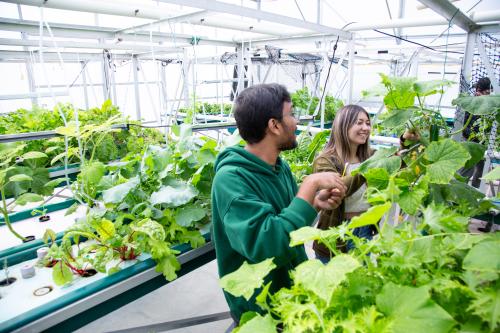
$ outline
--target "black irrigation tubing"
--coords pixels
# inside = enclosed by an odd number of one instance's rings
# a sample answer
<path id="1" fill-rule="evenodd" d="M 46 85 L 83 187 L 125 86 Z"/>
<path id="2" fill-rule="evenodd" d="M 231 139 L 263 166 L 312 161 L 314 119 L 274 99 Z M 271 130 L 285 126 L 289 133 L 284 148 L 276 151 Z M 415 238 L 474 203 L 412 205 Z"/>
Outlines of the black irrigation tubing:
<path id="1" fill-rule="evenodd" d="M 331 60 L 329 66 L 326 79 L 324 85 L 321 98 L 320 97 L 318 109 L 319 111 L 321 108 L 321 104 L 323 103 L 323 99 L 326 92 L 326 89 L 330 74 L 331 69 L 333 64 L 336 51 L 338 46 L 339 36 L 337 36 L 337 39 L 333 48 L 333 52 Z"/>
<path id="2" fill-rule="evenodd" d="M 425 48 L 436 52 L 447 53 L 451 53 L 463 55 L 463 52 L 455 51 L 448 51 L 438 50 L 432 47 L 416 42 L 406 39 L 402 37 L 398 36 L 375 29 L 372 30 L 381 34 L 396 38 L 406 42 L 418 45 Z"/>

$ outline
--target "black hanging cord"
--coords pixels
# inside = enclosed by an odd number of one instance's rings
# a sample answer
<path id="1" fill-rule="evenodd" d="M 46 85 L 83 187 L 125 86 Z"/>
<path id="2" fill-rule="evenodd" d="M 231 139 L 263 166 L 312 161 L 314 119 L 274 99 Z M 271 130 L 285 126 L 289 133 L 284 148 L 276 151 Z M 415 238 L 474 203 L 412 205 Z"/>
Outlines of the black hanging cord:
<path id="1" fill-rule="evenodd" d="M 333 53 L 329 66 L 326 79 L 324 85 L 321 97 L 318 104 L 319 108 L 318 110 L 322 109 L 321 108 L 326 91 L 327 84 L 329 79 L 331 68 L 334 61 L 335 53 L 337 49 L 338 46 L 339 36 L 337 36 L 337 39 L 334 45 L 333 49 Z"/>
<path id="2" fill-rule="evenodd" d="M 447 53 L 451 53 L 463 55 L 463 52 L 455 51 L 447 51 L 438 50 L 429 46 L 416 42 L 388 33 L 375 29 L 372 30 L 374 31 L 381 34 L 396 38 L 406 42 L 418 45 L 425 48 L 436 52 Z"/>

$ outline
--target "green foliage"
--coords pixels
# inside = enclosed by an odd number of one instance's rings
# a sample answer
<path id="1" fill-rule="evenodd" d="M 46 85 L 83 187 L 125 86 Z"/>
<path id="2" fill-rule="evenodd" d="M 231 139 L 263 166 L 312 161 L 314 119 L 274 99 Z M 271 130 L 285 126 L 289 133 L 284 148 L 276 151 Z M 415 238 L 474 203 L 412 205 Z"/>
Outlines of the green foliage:
<path id="1" fill-rule="evenodd" d="M 488 180 L 496 180 L 500 179 L 500 168 L 498 165 L 497 167 L 482 177 L 483 179 Z"/>
<path id="2" fill-rule="evenodd" d="M 304 115 L 313 115 L 318 105 L 319 101 L 319 97 L 311 95 L 307 87 L 298 90 L 291 94 L 291 98 L 293 106 L 297 114 Z M 325 113 L 324 120 L 327 122 L 331 122 L 334 118 L 337 111 L 344 106 L 343 102 L 341 100 L 337 99 L 332 96 L 327 94 L 324 101 L 325 109 Z M 316 116 L 316 120 L 320 119 L 320 112 Z"/>
<path id="3" fill-rule="evenodd" d="M 296 149 L 286 151 L 281 154 L 281 156 L 290 166 L 292 172 L 299 183 L 301 183 L 304 177 L 312 173 L 312 166 L 314 159 L 323 148 L 328 140 L 330 133 L 329 129 L 324 131 L 320 132 L 313 136 L 309 133 L 305 131 L 300 134 L 297 138 L 298 145 Z"/>
<path id="4" fill-rule="evenodd" d="M 63 239 L 64 247 L 69 246 L 71 240 L 78 244 L 84 239 L 91 240 L 73 250 L 54 253 L 56 259 L 61 261 L 79 275 L 86 265 L 92 265 L 97 271 L 112 273 L 120 269 L 120 261 L 131 260 L 146 252 L 157 262 L 156 271 L 160 272 L 169 280 L 175 279 L 180 266 L 176 256 L 178 252 L 171 249 L 174 244 L 188 243 L 194 248 L 204 244 L 205 240 L 198 230 L 210 220 L 210 186 L 214 177 L 213 164 L 218 151 L 216 143 L 211 139 L 194 137 L 190 127 L 184 125 L 174 130 L 178 136 L 173 135 L 169 137 L 169 144 L 165 146 L 151 145 L 143 148 L 142 154 L 130 153 L 120 162 L 106 165 L 98 161 L 85 161 L 84 166 L 74 187 L 79 197 L 92 204 L 85 217 L 66 230 Z M 65 128 L 71 136 L 71 129 Z M 88 129 L 85 134 L 94 129 Z"/>
<path id="5" fill-rule="evenodd" d="M 453 232 L 422 235 L 422 230 L 432 231 L 423 219 L 416 230 L 411 224 L 395 228 L 387 225 L 382 228 L 380 237 L 368 243 L 357 243 L 357 249 L 349 255 L 338 255 L 325 265 L 316 260 L 311 260 L 301 264 L 292 273 L 293 287 L 282 289 L 273 295 L 266 294 L 265 304 L 258 304 L 277 319 L 274 325 L 281 323 L 285 331 L 304 332 L 451 332 L 473 326 L 479 331 L 494 332 L 500 322 L 498 307 L 498 277 L 500 266 L 497 257 L 499 243 L 496 235 L 475 235 Z M 224 288 L 229 292 L 240 289 L 239 284 L 263 278 L 262 274 L 247 268 L 243 278 Z M 297 231 L 291 239 L 306 241 L 319 236 L 320 230 L 312 232 L 312 228 L 304 228 L 307 232 Z M 448 212 L 435 212 L 442 218 Z M 338 233 L 334 237 L 341 238 L 347 235 Z M 253 284 L 255 290 L 263 286 Z M 250 296 L 253 290 L 245 290 Z M 248 324 L 243 323 L 241 329 Z"/>
<path id="6" fill-rule="evenodd" d="M 337 227 L 325 231 L 308 227 L 290 233 L 290 245 L 295 246 L 314 241 L 322 242 L 334 255 L 326 266 L 315 260 L 306 261 L 292 270 L 293 285 L 271 295 L 263 284 L 252 287 L 263 289 L 256 302 L 267 315 L 275 318 L 274 327 L 282 325 L 285 332 L 497 332 L 500 325 L 500 262 L 498 258 L 500 242 L 497 234 L 469 234 L 467 228 L 471 217 L 487 210 L 492 204 L 484 195 L 463 182 L 456 172 L 465 165 L 473 165 L 483 156 L 484 147 L 477 144 L 455 142 L 438 111 L 427 108 L 424 101 L 427 96 L 441 92 L 450 82 L 434 81 L 419 82 L 411 78 L 394 78 L 382 75 L 383 95 L 387 111 L 380 119 L 379 126 L 384 129 L 395 130 L 400 136 L 405 131 L 413 132 L 417 138 L 396 155 L 397 148 L 380 150 L 352 173 L 361 173 L 367 180 L 367 200 L 373 205 L 368 211 Z M 378 223 L 382 217 L 394 224 L 383 223 L 378 236 L 369 242 L 353 235 L 353 228 Z M 498 113 L 497 107 L 485 99 L 474 106 L 482 114 Z M 336 244 L 352 241 L 356 248 L 347 255 L 340 253 Z M 401 209 L 400 215 L 393 218 L 386 213 L 397 204 Z M 498 179 L 498 173 L 495 168 L 485 179 Z M 459 101 L 465 109 L 473 99 Z M 252 281 L 252 272 L 248 269 L 244 279 Z M 249 322 L 242 322 L 239 330 L 246 329 Z M 261 320 L 263 316 L 255 316 L 251 320 Z M 336 261 L 351 263 L 344 265 Z M 225 286 L 230 293 L 231 286 Z"/>
<path id="7" fill-rule="evenodd" d="M 15 143 L 0 145 L 0 194 L 1 198 L 0 211 L 10 232 L 19 239 L 24 240 L 24 237 L 16 232 L 10 223 L 9 214 L 15 205 L 24 205 L 30 202 L 39 202 L 44 200 L 43 196 L 53 193 L 53 189 L 57 184 L 54 182 L 49 182 L 49 173 L 47 169 L 39 166 L 47 159 L 47 155 L 43 153 L 35 151 L 25 151 L 26 145 L 22 144 Z M 12 206 L 7 204 L 7 197 L 12 197 L 14 201 Z"/>
<path id="8" fill-rule="evenodd" d="M 264 278 L 270 271 L 276 267 L 272 259 L 268 259 L 257 264 L 249 264 L 245 261 L 240 268 L 234 272 L 228 274 L 221 278 L 220 283 L 225 290 L 237 297 L 242 296 L 247 300 L 251 298 L 255 290 L 263 284 Z"/>
<path id="9" fill-rule="evenodd" d="M 228 116 L 232 111 L 232 104 L 225 103 L 221 104 L 202 102 L 196 101 L 196 98 L 192 98 L 192 107 L 187 107 L 179 108 L 179 112 L 186 114 L 186 118 L 184 120 L 184 124 L 193 124 L 193 119 L 198 115 L 226 116 Z"/>
<path id="10" fill-rule="evenodd" d="M 383 288 L 381 292 L 377 297 L 376 303 L 378 308 L 387 318 L 390 322 L 389 326 L 392 328 L 393 332 L 423 332 L 421 333 L 433 332 L 437 333 L 450 331 L 455 323 L 452 317 L 441 307 L 431 300 L 428 287 L 424 286 L 417 288 L 406 286 L 400 286 L 393 283 L 387 283 Z"/>
<path id="11" fill-rule="evenodd" d="M 108 99 L 99 107 L 92 108 L 88 110 L 76 110 L 71 104 L 59 104 L 52 110 L 36 107 L 31 110 L 21 109 L 0 116 L 0 134 L 13 134 L 55 130 L 64 126 L 64 122 L 61 113 L 63 114 L 70 128 L 76 129 L 75 116 L 78 112 L 79 127 L 83 128 L 88 125 L 100 125 L 112 118 L 116 118 L 115 123 L 128 123 L 127 119 L 122 117 L 118 107 L 113 106 Z M 122 158 L 130 151 L 139 152 L 149 143 L 157 143 L 163 141 L 161 133 L 154 129 L 143 129 L 134 125 L 127 131 L 120 130 L 114 131 L 109 131 L 98 141 L 89 142 L 89 146 L 85 153 L 85 158 L 90 158 L 90 154 L 94 152 L 95 158 L 103 163 Z M 24 148 L 25 152 L 47 153 L 51 165 L 62 163 L 65 155 L 65 146 L 63 138 L 58 137 L 49 139 L 27 141 Z M 76 138 L 69 141 L 70 150 L 67 155 L 70 162 L 79 162 Z M 68 132 L 60 131 L 61 135 Z"/>
<path id="12" fill-rule="evenodd" d="M 466 95 L 461 95 L 452 101 L 452 104 L 457 106 L 461 108 L 462 110 L 474 115 L 497 115 L 500 111 L 500 96 L 498 95 L 471 96 Z"/>

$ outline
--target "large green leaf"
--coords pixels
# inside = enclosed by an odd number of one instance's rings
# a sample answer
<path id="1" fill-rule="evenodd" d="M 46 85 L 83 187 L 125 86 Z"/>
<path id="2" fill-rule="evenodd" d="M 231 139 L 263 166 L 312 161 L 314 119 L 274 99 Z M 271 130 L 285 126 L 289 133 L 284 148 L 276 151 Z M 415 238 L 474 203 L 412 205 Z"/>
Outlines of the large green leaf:
<path id="1" fill-rule="evenodd" d="M 103 200 L 106 203 L 118 203 L 122 202 L 128 193 L 135 188 L 136 188 L 139 183 L 139 177 L 134 177 L 125 183 L 115 186 L 109 189 L 102 192 Z"/>
<path id="2" fill-rule="evenodd" d="M 389 91 L 384 98 L 384 102 L 385 106 L 389 109 L 402 109 L 406 108 L 413 107 L 416 94 L 413 88 L 413 84 L 416 80 L 415 78 L 399 77 L 390 77 L 383 74 L 380 74 L 383 83 Z"/>
<path id="3" fill-rule="evenodd" d="M 242 296 L 247 300 L 251 298 L 255 290 L 256 289 L 261 288 L 265 277 L 277 266 L 273 262 L 272 257 L 256 264 L 249 264 L 245 261 L 240 268 L 233 272 L 224 276 L 220 280 L 220 284 L 225 291 L 237 297 Z"/>
<path id="4" fill-rule="evenodd" d="M 137 232 L 145 234 L 149 236 L 149 238 L 161 241 L 165 240 L 165 231 L 162 225 L 154 220 L 148 219 L 144 219 L 140 221 L 131 225 L 131 229 Z"/>
<path id="5" fill-rule="evenodd" d="M 366 171 L 363 175 L 365 178 L 369 187 L 374 187 L 378 189 L 378 190 L 382 190 L 386 188 L 388 186 L 389 180 L 389 174 L 387 170 L 386 169 L 378 168 L 373 168 Z"/>
<path id="6" fill-rule="evenodd" d="M 161 259 L 157 260 L 157 265 L 155 269 L 157 272 L 161 272 L 168 281 L 172 281 L 173 280 L 177 277 L 176 272 L 176 271 L 180 269 L 180 264 L 175 255 L 167 255 L 167 256 L 161 258 Z"/>
<path id="7" fill-rule="evenodd" d="M 445 191 L 447 195 L 447 200 L 452 201 L 456 203 L 464 203 L 471 208 L 478 208 L 478 201 L 485 197 L 484 193 L 469 185 L 458 180 L 452 179 L 449 185 L 446 186 Z"/>
<path id="8" fill-rule="evenodd" d="M 318 228 L 312 227 L 303 227 L 299 229 L 291 232 L 290 235 L 290 246 L 295 246 L 303 244 L 307 242 L 319 239 L 321 235 L 322 230 Z"/>
<path id="9" fill-rule="evenodd" d="M 455 325 L 454 319 L 442 308 L 431 300 L 428 287 L 424 286 L 417 288 L 402 286 L 389 282 L 383 288 L 379 295 L 377 295 L 376 302 L 378 309 L 388 317 L 391 321 L 391 325 L 393 333 L 405 333 L 409 332 L 418 333 L 434 333 L 449 332 L 451 328 Z"/>
<path id="10" fill-rule="evenodd" d="M 475 115 L 500 114 L 500 95 L 485 95 L 483 96 L 461 96 L 453 100 L 451 104 L 459 106 L 463 110 Z"/>
<path id="11" fill-rule="evenodd" d="M 69 123 L 68 126 L 64 127 L 59 127 L 55 129 L 55 132 L 61 135 L 67 136 L 74 137 L 78 136 L 78 132 L 75 123 Z"/>
<path id="12" fill-rule="evenodd" d="M 467 150 L 471 157 L 467 162 L 464 167 L 465 168 L 470 168 L 477 164 L 478 162 L 484 158 L 484 154 L 486 150 L 486 146 L 485 146 L 481 144 L 469 141 L 464 141 L 466 142 L 461 142 L 462 146 Z"/>
<path id="13" fill-rule="evenodd" d="M 474 246 L 468 253 L 464 259 L 463 263 L 463 267 L 466 269 L 481 271 L 487 271 L 500 272 L 500 242 L 497 237 L 497 240 L 485 241 L 479 243 Z"/>
<path id="14" fill-rule="evenodd" d="M 304 289 L 312 291 L 326 302 L 329 303 L 333 293 L 338 286 L 346 279 L 346 275 L 362 265 L 355 259 L 349 255 L 340 255 L 333 257 L 325 266 L 320 260 L 309 260 L 299 265 L 292 274 L 295 285 L 299 285 Z"/>
<path id="15" fill-rule="evenodd" d="M 31 185 L 31 181 L 21 181 L 17 182 L 9 182 L 5 185 L 4 189 L 6 197 L 12 196 L 16 197 L 28 191 Z M 31 175 L 32 172 L 30 168 L 26 167 L 10 167 L 5 174 L 5 179 L 10 179 L 12 176 L 20 174 Z"/>
<path id="16" fill-rule="evenodd" d="M 404 189 L 399 193 L 399 197 L 397 201 L 403 211 L 408 214 L 413 215 L 416 213 L 426 195 L 428 194 L 427 190 L 419 188 L 414 188 L 412 189 Z"/>
<path id="17" fill-rule="evenodd" d="M 194 222 L 198 221 L 205 217 L 207 213 L 206 209 L 199 206 L 192 205 L 188 205 L 177 209 L 174 218 L 177 224 L 185 227 L 189 226 Z"/>
<path id="18" fill-rule="evenodd" d="M 198 230 L 189 230 L 181 233 L 182 234 L 178 236 L 179 243 L 189 243 L 189 245 L 193 248 L 197 248 L 205 244 L 206 243 L 205 239 Z"/>
<path id="19" fill-rule="evenodd" d="M 106 170 L 104 164 L 98 161 L 95 161 L 82 167 L 81 170 L 80 176 L 82 177 L 84 183 L 94 186 L 98 184 L 101 179 L 104 175 Z"/>
<path id="20" fill-rule="evenodd" d="M 32 177 L 24 174 L 18 174 L 11 176 L 8 181 L 13 182 L 30 181 L 32 181 Z"/>
<path id="21" fill-rule="evenodd" d="M 391 148 L 384 148 L 380 149 L 372 156 L 367 160 L 362 163 L 357 169 L 352 172 L 352 176 L 358 173 L 364 174 L 363 175 L 373 168 L 381 168 L 387 170 L 388 174 L 392 174 L 399 170 L 401 166 L 401 158 L 398 156 L 394 156 L 399 147 L 393 147 Z"/>
<path id="22" fill-rule="evenodd" d="M 497 167 L 482 177 L 482 179 L 489 180 L 496 180 L 500 179 L 500 166 L 497 166 Z"/>
<path id="23" fill-rule="evenodd" d="M 446 210 L 448 209 L 442 205 L 431 204 L 423 209 L 423 219 L 425 224 L 427 224 L 433 233 L 448 232 L 452 233 L 455 232 L 463 232 L 466 230 L 468 222 L 468 218 L 460 215 L 453 211 Z"/>
<path id="24" fill-rule="evenodd" d="M 372 225 L 378 223 L 384 214 L 391 208 L 392 204 L 390 201 L 386 203 L 381 205 L 370 207 L 367 211 L 360 215 L 352 218 L 348 226 L 351 229 L 360 227 L 368 225 Z"/>
<path id="25" fill-rule="evenodd" d="M 404 109 L 395 109 L 389 110 L 381 115 L 379 119 L 382 126 L 386 128 L 393 128 L 406 125 L 405 124 L 413 115 L 415 108 L 408 108 Z"/>
<path id="26" fill-rule="evenodd" d="M 158 172 L 164 170 L 171 161 L 171 153 L 168 149 L 157 146 L 149 146 L 148 149 L 147 154 L 144 158 L 144 164 L 151 170 Z"/>
<path id="27" fill-rule="evenodd" d="M 454 82 L 447 80 L 433 80 L 429 81 L 423 81 L 415 82 L 413 86 L 414 91 L 420 96 L 425 96 L 432 95 L 438 93 L 442 93 L 444 87 L 450 86 Z"/>
<path id="28" fill-rule="evenodd" d="M 258 315 L 246 322 L 238 329 L 238 333 L 257 333 L 255 332 L 264 333 L 277 333 L 276 325 L 271 315 L 268 314 L 263 317 L 260 315 Z"/>
<path id="29" fill-rule="evenodd" d="M 93 224 L 93 225 L 98 234 L 101 239 L 105 241 L 111 238 L 115 235 L 116 232 L 115 227 L 112 221 L 105 219 L 100 219 Z"/>
<path id="30" fill-rule="evenodd" d="M 73 280 L 73 275 L 71 271 L 66 265 L 61 262 L 63 261 L 60 261 L 56 263 L 56 264 L 52 269 L 52 277 L 57 286 L 61 286 L 70 282 Z"/>
<path id="31" fill-rule="evenodd" d="M 444 140 L 432 142 L 427 148 L 424 155 L 427 160 L 431 162 L 431 164 L 427 165 L 427 174 L 431 183 L 445 184 L 449 183 L 456 171 L 465 165 L 466 161 L 470 159 L 470 155 L 467 151 L 461 144 L 456 142 L 451 139 L 446 139 Z"/>
<path id="32" fill-rule="evenodd" d="M 155 192 L 151 195 L 150 201 L 152 205 L 160 204 L 164 204 L 168 207 L 177 207 L 187 203 L 195 197 L 199 192 L 192 186 L 188 184 L 184 184 L 180 183 L 174 187 L 170 186 L 162 186 L 159 191 Z"/>
<path id="33" fill-rule="evenodd" d="M 44 153 L 36 151 L 31 151 L 22 155 L 22 158 L 26 160 L 31 159 L 37 159 L 44 158 L 48 158 L 48 156 Z"/>
<path id="34" fill-rule="evenodd" d="M 497 289 L 490 288 L 476 294 L 477 298 L 472 301 L 470 308 L 474 313 L 480 317 L 489 324 L 491 332 L 498 332 L 497 328 L 500 324 L 500 288 L 495 288 Z"/>
<path id="35" fill-rule="evenodd" d="M 56 178 L 44 184 L 44 188 L 45 187 L 53 188 L 66 181 L 66 179 L 64 178 Z"/>
<path id="36" fill-rule="evenodd" d="M 25 193 L 21 195 L 16 199 L 16 204 L 20 205 L 24 205 L 28 203 L 29 202 L 39 202 L 44 200 L 45 199 L 41 196 L 37 194 L 31 193 Z"/>

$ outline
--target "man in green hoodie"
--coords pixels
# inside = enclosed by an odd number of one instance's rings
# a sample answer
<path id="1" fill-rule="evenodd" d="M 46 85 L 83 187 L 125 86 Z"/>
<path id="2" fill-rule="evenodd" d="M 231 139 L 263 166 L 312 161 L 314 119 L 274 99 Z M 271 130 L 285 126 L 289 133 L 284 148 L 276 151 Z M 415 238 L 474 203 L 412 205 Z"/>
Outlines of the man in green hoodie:
<path id="1" fill-rule="evenodd" d="M 277 267 L 269 274 L 265 283 L 272 281 L 271 291 L 276 291 L 284 287 L 290 287 L 289 271 L 307 259 L 304 246 L 290 247 L 290 232 L 312 224 L 320 209 L 334 209 L 339 205 L 345 193 L 345 187 L 337 173 L 312 174 L 306 177 L 299 189 L 286 162 L 279 157 L 281 151 L 292 149 L 297 146 L 295 131 L 298 123 L 294 115 L 289 93 L 284 86 L 277 84 L 260 84 L 248 88 L 241 92 L 235 100 L 234 115 L 240 135 L 246 141 L 246 145 L 229 147 L 218 155 L 215 165 L 216 174 L 212 187 L 212 205 L 213 239 L 215 246 L 219 273 L 221 277 L 236 270 L 246 261 L 252 264 L 273 257 Z M 237 324 L 242 314 L 247 311 L 260 311 L 253 297 L 250 301 L 224 293 L 234 320 Z"/>

